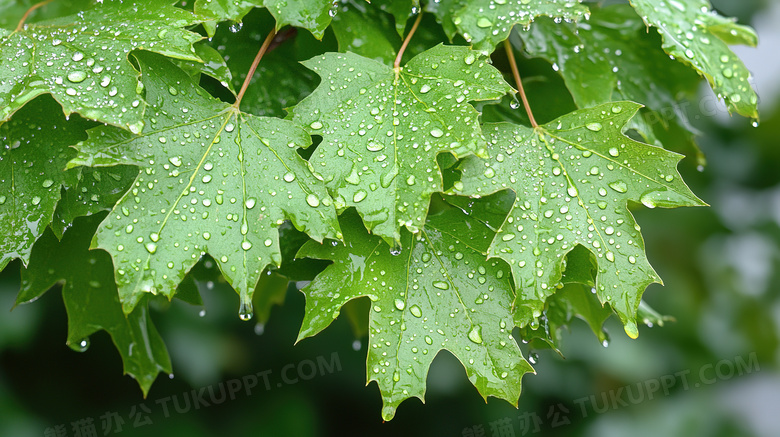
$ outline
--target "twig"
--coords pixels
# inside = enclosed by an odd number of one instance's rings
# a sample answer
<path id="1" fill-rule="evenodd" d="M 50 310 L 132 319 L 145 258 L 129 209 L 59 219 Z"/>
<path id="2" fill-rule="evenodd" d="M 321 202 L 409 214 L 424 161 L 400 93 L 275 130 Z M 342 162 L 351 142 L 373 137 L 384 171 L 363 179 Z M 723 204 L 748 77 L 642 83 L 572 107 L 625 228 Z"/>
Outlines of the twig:
<path id="1" fill-rule="evenodd" d="M 235 108 L 239 108 L 241 101 L 258 66 L 260 61 L 273 41 L 276 35 L 275 29 L 272 29 L 264 41 L 259 50 L 250 68 L 233 105 Z"/>
<path id="2" fill-rule="evenodd" d="M 26 20 L 31 13 L 35 10 L 49 3 L 54 0 L 45 0 L 30 7 L 25 13 L 20 20 L 14 31 L 15 32 L 20 31 L 23 27 Z"/>
<path id="3" fill-rule="evenodd" d="M 394 62 L 394 67 L 397 71 L 400 67 L 401 59 L 410 41 L 421 21 L 423 13 L 421 11 L 417 17 L 412 27 L 406 37 L 402 45 L 399 50 L 396 58 Z"/>
<path id="4" fill-rule="evenodd" d="M 525 93 L 514 55 L 511 45 L 508 40 L 504 40 L 504 45 L 515 81 L 524 106 L 531 123 L 532 127 L 536 128 L 539 126 L 534 117 Z"/>

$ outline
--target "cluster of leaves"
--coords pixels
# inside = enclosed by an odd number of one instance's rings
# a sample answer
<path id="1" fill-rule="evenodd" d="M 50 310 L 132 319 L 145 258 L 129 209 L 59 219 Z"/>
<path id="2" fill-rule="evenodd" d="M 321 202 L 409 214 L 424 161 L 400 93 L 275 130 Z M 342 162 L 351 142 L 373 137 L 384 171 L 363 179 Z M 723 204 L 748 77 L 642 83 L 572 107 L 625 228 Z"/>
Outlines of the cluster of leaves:
<path id="1" fill-rule="evenodd" d="M 457 356 L 479 393 L 517 403 L 522 375 L 534 370 L 523 357 L 517 339 L 557 349 L 560 330 L 579 317 L 587 322 L 601 341 L 607 340 L 602 324 L 614 311 L 631 337 L 638 336 L 637 320 L 657 323 L 663 320 L 640 300 L 647 285 L 660 280 L 646 258 L 641 232 L 628 207 L 702 206 L 675 169 L 682 156 L 671 149 L 698 156 L 692 129 L 681 114 L 664 118 L 668 108 L 695 90 L 701 74 L 735 113 L 756 119 L 756 98 L 744 66 L 727 44 L 756 44 L 753 31 L 711 11 L 707 0 L 636 0 L 608 7 L 571 0 L 350 0 L 197 0 L 187 5 L 164 0 L 59 2 L 35 5 L 23 0 L 0 2 L 0 229 L 0 269 L 16 258 L 22 259 L 22 288 L 16 303 L 32 302 L 60 281 L 69 320 L 68 345 L 85 349 L 90 334 L 103 328 L 112 336 L 126 368 L 146 393 L 159 372 L 172 372 L 167 352 L 149 317 L 148 303 L 158 295 L 200 305 L 198 265 L 208 258 L 240 296 L 239 316 L 267 318 L 270 305 L 281 300 L 288 281 L 310 280 L 299 340 L 324 330 L 342 311 L 368 336 L 367 379 L 378 383 L 384 402 L 383 417 L 389 420 L 404 398 L 424 397 L 427 369 L 442 348 Z M 528 123 L 514 97 L 505 52 L 494 48 L 507 39 L 507 49 L 552 63 L 554 67 L 527 81 L 544 124 Z M 250 56 L 272 30 L 256 73 Z M 546 86 L 561 77 L 566 87 Z M 354 306 L 367 297 L 369 308 Z"/>

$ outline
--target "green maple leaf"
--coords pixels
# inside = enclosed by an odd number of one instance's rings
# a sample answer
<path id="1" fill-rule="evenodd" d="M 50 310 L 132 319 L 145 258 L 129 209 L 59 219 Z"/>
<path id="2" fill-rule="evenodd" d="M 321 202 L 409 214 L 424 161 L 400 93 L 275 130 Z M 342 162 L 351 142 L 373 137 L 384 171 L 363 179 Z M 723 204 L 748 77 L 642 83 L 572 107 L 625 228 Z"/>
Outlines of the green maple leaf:
<path id="1" fill-rule="evenodd" d="M 580 0 L 443 0 L 428 3 L 428 10 L 435 14 L 450 38 L 457 32 L 474 45 L 474 49 L 481 51 L 485 54 L 492 52 L 498 43 L 507 39 L 514 25 L 520 24 L 526 27 L 530 25 L 536 17 L 547 16 L 560 20 L 575 21 L 588 16 L 588 8 L 580 4 Z"/>
<path id="2" fill-rule="evenodd" d="M 276 19 L 276 29 L 278 30 L 287 25 L 308 29 L 317 39 L 322 39 L 327 28 L 331 22 L 334 4 L 333 0 L 195 0 L 195 12 L 218 21 L 231 20 L 240 22 L 247 13 L 255 7 L 266 7 Z"/>
<path id="3" fill-rule="evenodd" d="M 742 44 L 756 47 L 758 37 L 752 28 L 736 24 L 734 19 L 722 17 L 712 10 L 709 0 L 630 0 L 631 4 L 642 17 L 647 25 L 655 27 L 662 36 L 664 50 L 677 59 L 690 65 L 706 78 L 718 96 L 724 98 L 729 109 L 747 117 L 758 119 L 757 96 L 750 82 L 751 78 L 750 73 L 744 64 L 729 48 L 729 44 Z"/>
<path id="4" fill-rule="evenodd" d="M 75 225 L 66 232 L 60 242 L 50 230 L 34 245 L 29 266 L 22 270 L 22 288 L 17 298 L 16 305 L 31 302 L 37 299 L 58 282 L 63 282 L 62 293 L 68 317 L 68 330 L 67 343 L 73 350 L 84 351 L 88 343 L 88 336 L 100 330 L 107 330 L 124 362 L 124 371 L 138 382 L 145 396 L 159 373 L 171 374 L 171 363 L 163 341 L 152 323 L 146 302 L 142 301 L 129 315 L 123 313 L 114 282 L 111 258 L 103 251 L 89 249 L 90 241 L 103 214 L 76 220 Z"/>
<path id="5" fill-rule="evenodd" d="M 138 74 L 128 59 L 128 54 L 133 50 L 147 50 L 173 57 L 197 61 L 192 44 L 201 39 L 200 35 L 181 29 L 199 22 L 198 18 L 189 12 L 173 7 L 170 0 L 156 0 L 141 2 L 106 1 L 106 2 L 79 14 L 27 25 L 20 31 L 0 30 L 0 56 L 4 67 L 0 72 L 0 121 L 6 120 L 17 110 L 36 96 L 49 93 L 61 104 L 66 114 L 76 112 L 87 118 L 122 127 L 138 132 L 143 129 L 142 118 L 146 106 L 139 94 Z"/>
<path id="6" fill-rule="evenodd" d="M 212 255 L 228 281 L 241 295 L 242 315 L 250 317 L 252 293 L 264 267 L 281 262 L 277 227 L 287 218 L 315 239 L 336 238 L 340 235 L 333 205 L 323 184 L 315 178 L 296 150 L 311 143 L 309 136 L 291 122 L 274 118 L 254 117 L 209 96 L 169 61 L 156 55 L 140 52 L 139 57 L 148 102 L 156 102 L 147 113 L 148 130 L 140 136 L 109 126 L 89 130 L 90 138 L 77 146 L 79 155 L 68 165 L 100 166 L 130 164 L 142 167 L 132 188 L 116 205 L 97 231 L 95 245 L 108 251 L 114 260 L 119 293 L 125 312 L 129 312 L 146 292 L 160 293 L 170 298 L 188 270 L 207 252 Z"/>
<path id="7" fill-rule="evenodd" d="M 62 187 L 77 184 L 78 171 L 63 171 L 66 164 L 75 154 L 69 146 L 85 138 L 84 131 L 90 124 L 77 117 L 67 122 L 58 104 L 48 97 L 41 97 L 31 102 L 15 114 L 13 118 L 0 126 L 0 224 L 0 269 L 4 268 L 12 258 L 21 258 L 24 264 L 28 262 L 33 243 L 40 237 L 51 222 L 57 203 L 60 199 Z"/>
<path id="8" fill-rule="evenodd" d="M 583 108 L 614 101 L 629 100 L 641 103 L 654 112 L 645 118 L 637 117 L 631 120 L 631 127 L 637 129 L 646 141 L 658 144 L 656 132 L 667 140 L 664 144 L 667 148 L 681 150 L 693 150 L 695 154 L 702 156 L 694 141 L 693 129 L 682 111 L 671 111 L 678 106 L 678 96 L 695 91 L 699 81 L 698 75 L 680 63 L 670 59 L 659 47 L 659 37 L 646 32 L 645 24 L 628 5 L 617 5 L 603 9 L 594 8 L 590 19 L 584 26 L 557 24 L 549 20 L 541 20 L 527 32 L 519 32 L 525 43 L 525 49 L 530 55 L 543 57 L 556 65 L 578 107 Z M 676 142 L 670 132 L 681 132 Z"/>
<path id="9" fill-rule="evenodd" d="M 317 174 L 323 177 L 339 208 L 355 206 L 371 232 L 390 240 L 399 241 L 401 225 L 415 232 L 424 225 L 431 194 L 442 190 L 442 179 L 436 160 L 437 154 L 447 151 L 459 156 L 475 152 L 480 154 L 485 144 L 478 122 L 479 114 L 468 102 L 497 99 L 512 90 L 499 73 L 475 52 L 465 47 L 439 45 L 414 57 L 404 67 L 397 70 L 375 61 L 353 54 L 328 53 L 303 63 L 323 77 L 320 86 L 309 96 L 292 109 L 293 120 L 308 128 L 310 133 L 323 136 L 323 140 L 309 160 Z"/>
<path id="10" fill-rule="evenodd" d="M 518 325 L 536 327 L 547 297 L 553 294 L 562 277 L 564 256 L 578 245 L 584 246 L 596 256 L 598 269 L 595 287 L 601 303 L 608 302 L 616 312 L 632 338 L 638 335 L 635 318 L 641 295 L 649 284 L 661 281 L 648 262 L 639 228 L 626 206 L 628 202 L 640 202 L 648 207 L 668 207 L 704 205 L 683 182 L 675 167 L 681 155 L 634 141 L 622 134 L 622 130 L 641 105 L 631 102 L 616 102 L 576 111 L 536 129 L 505 123 L 484 126 L 492 159 L 488 162 L 470 158 L 462 165 L 463 179 L 455 188 L 462 194 L 481 195 L 508 188 L 516 193 L 515 205 L 490 246 L 490 255 L 505 259 L 511 265 L 517 293 L 514 305 L 515 321 Z"/>
<path id="11" fill-rule="evenodd" d="M 303 246 L 298 255 L 334 261 L 303 292 L 306 296 L 306 311 L 298 340 L 317 334 L 328 326 L 338 315 L 343 305 L 356 298 L 368 296 L 371 301 L 367 366 L 368 381 L 377 381 L 383 398 L 382 418 L 390 420 L 401 402 L 410 397 L 424 398 L 428 368 L 439 351 L 446 348 L 463 363 L 470 380 L 484 398 L 495 396 L 516 405 L 523 375 L 534 371 L 522 355 L 511 334 L 512 327 L 511 304 L 513 298 L 509 268 L 503 261 L 496 259 L 486 261 L 483 253 L 494 233 L 477 221 L 455 209 L 431 217 L 417 236 L 405 231 L 402 235 L 402 250 L 395 252 L 379 237 L 366 234 L 357 215 L 349 213 L 342 217 L 344 243 L 323 244 L 309 243 Z M 471 232 L 461 232 L 468 226 Z"/>

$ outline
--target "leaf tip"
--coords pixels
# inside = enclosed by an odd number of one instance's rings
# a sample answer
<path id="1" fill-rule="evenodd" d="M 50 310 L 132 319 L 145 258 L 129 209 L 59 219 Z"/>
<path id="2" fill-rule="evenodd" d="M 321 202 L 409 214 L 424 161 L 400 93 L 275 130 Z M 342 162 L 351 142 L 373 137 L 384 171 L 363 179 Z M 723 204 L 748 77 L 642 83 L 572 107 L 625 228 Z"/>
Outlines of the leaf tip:
<path id="1" fill-rule="evenodd" d="M 639 334 L 637 326 L 635 321 L 633 320 L 627 320 L 624 324 L 624 329 L 627 335 L 632 339 L 637 339 Z"/>

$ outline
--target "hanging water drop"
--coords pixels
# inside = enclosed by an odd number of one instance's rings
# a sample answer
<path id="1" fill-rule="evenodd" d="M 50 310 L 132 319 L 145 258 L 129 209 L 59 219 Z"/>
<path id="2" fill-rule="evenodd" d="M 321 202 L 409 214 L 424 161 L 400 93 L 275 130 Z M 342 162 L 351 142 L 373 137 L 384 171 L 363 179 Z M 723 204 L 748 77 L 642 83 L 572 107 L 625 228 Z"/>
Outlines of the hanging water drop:
<path id="1" fill-rule="evenodd" d="M 252 319 L 253 315 L 253 307 L 251 301 L 245 301 L 243 297 L 240 304 L 239 313 L 239 318 L 243 321 L 248 321 Z"/>

